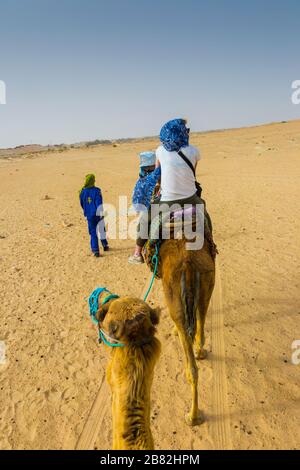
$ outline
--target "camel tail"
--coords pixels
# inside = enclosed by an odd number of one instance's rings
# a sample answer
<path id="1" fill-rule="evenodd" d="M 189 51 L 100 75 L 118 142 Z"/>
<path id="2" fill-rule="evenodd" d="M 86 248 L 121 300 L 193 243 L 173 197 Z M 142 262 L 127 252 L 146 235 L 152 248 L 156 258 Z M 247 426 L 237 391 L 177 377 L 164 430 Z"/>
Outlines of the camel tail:
<path id="1" fill-rule="evenodd" d="M 185 327 L 192 341 L 194 341 L 196 332 L 197 317 L 196 313 L 197 309 L 199 293 L 199 284 L 200 276 L 198 272 L 194 272 L 194 271 L 188 262 L 184 267 L 181 276 L 181 300 L 184 314 L 185 322 Z"/>

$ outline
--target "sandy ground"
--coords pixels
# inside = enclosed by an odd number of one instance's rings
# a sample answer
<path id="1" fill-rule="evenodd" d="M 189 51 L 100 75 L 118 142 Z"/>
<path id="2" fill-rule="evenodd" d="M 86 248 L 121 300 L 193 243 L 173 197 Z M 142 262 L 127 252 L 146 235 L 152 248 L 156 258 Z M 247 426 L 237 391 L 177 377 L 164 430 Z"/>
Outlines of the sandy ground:
<path id="1" fill-rule="evenodd" d="M 200 427 L 192 429 L 185 425 L 183 418 L 190 405 L 190 391 L 185 379 L 182 351 L 177 338 L 170 335 L 172 325 L 165 307 L 158 330 L 163 347 L 152 390 L 152 427 L 157 449 L 212 449 L 218 446 L 213 429 L 225 419 L 230 420 L 230 438 L 233 449 L 292 449 L 300 446 L 300 367 L 291 363 L 291 343 L 300 337 L 299 257 L 300 233 L 300 121 L 253 128 L 193 135 L 191 142 L 201 148 L 203 157 L 198 169 L 208 207 L 214 222 L 215 236 L 220 252 L 218 261 L 222 291 L 226 356 L 226 394 L 223 398 L 228 408 L 227 417 L 216 414 L 213 404 L 214 361 L 219 361 L 212 351 L 207 362 L 200 364 L 200 402 L 208 420 Z M 106 202 L 116 204 L 120 194 L 130 196 L 137 174 L 137 152 L 157 147 L 158 141 L 141 141 L 59 152 L 32 158 L 0 160 L 0 340 L 6 341 L 7 363 L 0 366 L 0 449 L 73 449 L 81 433 L 105 371 L 109 351 L 97 345 L 97 336 L 91 324 L 85 299 L 96 286 L 105 286 L 119 294 L 139 295 L 148 275 L 146 266 L 131 267 L 126 261 L 134 245 L 133 240 L 110 240 L 112 251 L 98 260 L 90 256 L 87 229 L 78 201 L 78 190 L 86 173 L 95 171 Z M 108 407 L 94 448 L 110 449 L 112 436 L 110 407 Z M 164 307 L 160 283 L 156 282 L 150 301 Z M 211 312 L 207 322 L 208 347 L 211 347 Z M 110 402 L 110 394 L 103 400 Z"/>

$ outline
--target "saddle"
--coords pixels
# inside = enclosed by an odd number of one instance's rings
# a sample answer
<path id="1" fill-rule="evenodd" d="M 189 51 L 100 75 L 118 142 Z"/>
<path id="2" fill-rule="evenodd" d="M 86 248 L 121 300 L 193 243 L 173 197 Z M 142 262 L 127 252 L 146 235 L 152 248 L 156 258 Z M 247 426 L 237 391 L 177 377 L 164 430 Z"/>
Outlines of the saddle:
<path id="1" fill-rule="evenodd" d="M 182 239 L 186 233 L 187 230 L 190 236 L 202 236 L 208 243 L 212 258 L 215 259 L 218 252 L 217 247 L 213 240 L 211 222 L 210 218 L 205 209 L 203 214 L 198 212 L 196 206 L 192 206 L 187 208 L 182 208 L 172 212 L 161 213 L 152 220 L 150 228 L 150 235 L 143 249 L 143 253 L 144 261 L 153 273 L 156 265 L 155 260 L 157 255 L 159 260 L 155 277 L 159 280 L 161 277 L 159 250 L 166 239 Z"/>

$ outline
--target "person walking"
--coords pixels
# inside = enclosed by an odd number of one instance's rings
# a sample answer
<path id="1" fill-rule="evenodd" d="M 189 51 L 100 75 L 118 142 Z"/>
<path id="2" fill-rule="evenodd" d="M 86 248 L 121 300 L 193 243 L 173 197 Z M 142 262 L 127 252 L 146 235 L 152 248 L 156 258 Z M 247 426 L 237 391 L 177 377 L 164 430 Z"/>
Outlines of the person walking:
<path id="1" fill-rule="evenodd" d="M 85 178 L 85 183 L 79 193 L 81 207 L 87 220 L 90 239 L 90 244 L 92 253 L 96 257 L 100 256 L 98 233 L 99 231 L 102 246 L 104 251 L 108 251 L 109 247 L 106 236 L 105 223 L 103 212 L 103 202 L 101 190 L 100 188 L 95 186 L 95 174 L 88 174 Z"/>

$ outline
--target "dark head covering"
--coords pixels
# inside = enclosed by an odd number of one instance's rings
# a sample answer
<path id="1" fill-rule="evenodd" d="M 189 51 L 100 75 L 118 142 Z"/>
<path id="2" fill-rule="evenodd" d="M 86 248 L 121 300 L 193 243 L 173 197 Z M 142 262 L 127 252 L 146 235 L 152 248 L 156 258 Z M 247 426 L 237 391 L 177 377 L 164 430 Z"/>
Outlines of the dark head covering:
<path id="1" fill-rule="evenodd" d="M 189 146 L 189 130 L 186 126 L 186 121 L 183 119 L 175 119 L 166 123 L 162 128 L 160 132 L 160 139 L 164 148 L 168 151 L 178 151 L 182 148 Z"/>

